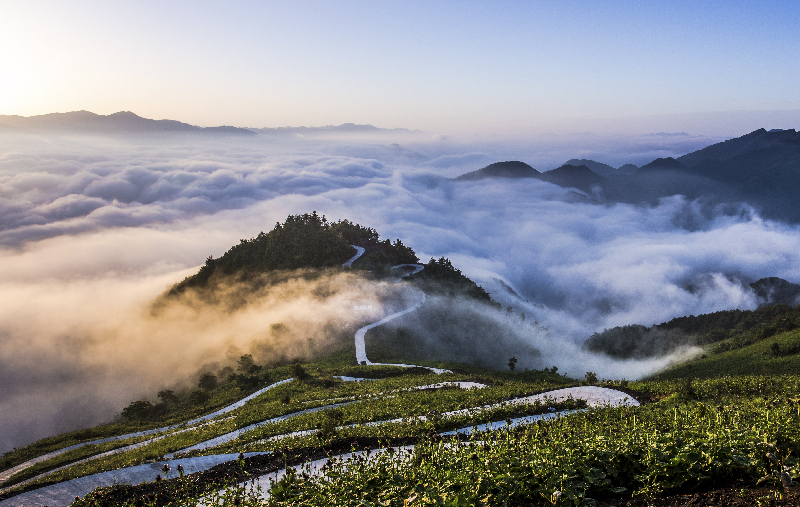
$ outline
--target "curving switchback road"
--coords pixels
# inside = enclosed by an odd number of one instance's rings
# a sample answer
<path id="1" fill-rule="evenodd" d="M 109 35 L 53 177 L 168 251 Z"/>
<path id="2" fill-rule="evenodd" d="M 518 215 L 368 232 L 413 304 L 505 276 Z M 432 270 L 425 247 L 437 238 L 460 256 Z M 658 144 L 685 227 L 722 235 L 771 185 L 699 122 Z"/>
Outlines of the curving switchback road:
<path id="1" fill-rule="evenodd" d="M 399 312 L 390 315 L 383 318 L 378 321 L 363 327 L 358 330 L 355 335 L 356 361 L 360 364 L 365 365 L 388 366 L 393 366 L 409 368 L 425 368 L 437 374 L 451 373 L 450 370 L 436 368 L 409 364 L 387 363 L 377 363 L 370 361 L 366 354 L 365 338 L 366 334 L 369 330 L 414 311 L 421 307 L 425 303 L 426 295 L 422 292 L 422 301 L 419 303 Z M 396 283 L 401 281 L 405 277 L 418 273 L 424 269 L 424 265 L 420 264 L 401 264 L 392 267 L 391 269 L 413 268 L 413 270 L 402 275 L 395 279 Z M 351 268 L 353 262 L 359 258 L 364 253 L 365 249 L 352 244 L 351 246 L 357 249 L 357 254 L 342 265 L 344 267 Z"/>
<path id="2" fill-rule="evenodd" d="M 107 486 L 117 483 L 136 484 L 152 481 L 167 461 L 153 463 L 104 472 L 29 491 L 0 502 L 0 507 L 25 506 L 31 505 L 68 506 L 76 496 L 82 496 L 96 487 Z M 550 400 L 556 402 L 569 398 L 584 399 L 589 407 L 626 405 L 637 406 L 638 402 L 629 396 L 616 390 L 592 386 L 586 386 L 557 390 L 537 395 L 474 408 L 445 413 L 440 417 L 451 417 L 463 415 L 470 411 L 488 409 L 502 405 L 528 403 Z M 172 431 L 185 431 L 238 408 L 266 391 L 294 379 L 285 379 L 262 389 L 222 409 L 182 424 L 81 443 L 40 456 L 0 473 L 0 482 L 35 464 L 81 446 Z M 366 354 L 364 341 L 367 331 L 420 308 L 425 302 L 424 292 L 422 301 L 404 310 L 387 316 L 358 330 L 355 336 L 356 358 L 362 364 L 413 367 L 417 365 L 376 363 L 369 360 Z M 212 439 L 188 448 L 183 451 L 206 449 L 235 439 L 248 430 L 270 423 L 318 410 L 322 410 L 357 402 L 353 400 L 300 411 L 256 424 Z M 181 464 L 187 474 L 208 469 L 218 464 L 236 459 L 237 454 L 213 455 L 175 459 L 169 462 L 174 471 Z M 562 416 L 574 411 L 516 418 L 509 421 L 497 422 L 457 429 L 445 434 L 468 433 L 502 428 L 507 425 L 516 426 Z M 286 469 L 260 478 L 259 482 L 266 498 L 273 481 L 285 474 Z M 462 388 L 485 388 L 482 384 L 466 382 L 447 382 L 410 389 L 437 388 L 445 385 L 457 385 Z M 392 267 L 398 269 L 413 267 L 413 271 L 400 276 L 396 281 L 422 270 L 424 266 L 417 264 L 405 264 Z M 306 465 L 312 473 L 321 473 L 326 459 Z M 348 268 L 366 251 L 361 247 L 355 246 L 357 253 L 342 266 Z M 144 445 L 164 437 L 160 435 L 132 446 Z M 342 455 L 340 459 L 364 456 L 362 452 Z M 362 423 L 366 425 L 374 425 L 399 421 L 399 420 Z M 447 370 L 425 367 L 438 374 L 450 372 Z M 278 435 L 270 439 L 278 439 L 293 436 L 296 432 L 286 435 Z M 113 453 L 128 450 L 130 446 L 108 452 Z M 371 451 L 373 456 L 386 450 Z M 248 453 L 244 456 L 249 456 L 263 453 Z M 367 379 L 346 378 L 354 381 Z M 424 415 L 413 419 L 425 419 Z M 414 446 L 406 446 L 411 451 Z M 99 455 L 87 459 L 96 459 Z"/>

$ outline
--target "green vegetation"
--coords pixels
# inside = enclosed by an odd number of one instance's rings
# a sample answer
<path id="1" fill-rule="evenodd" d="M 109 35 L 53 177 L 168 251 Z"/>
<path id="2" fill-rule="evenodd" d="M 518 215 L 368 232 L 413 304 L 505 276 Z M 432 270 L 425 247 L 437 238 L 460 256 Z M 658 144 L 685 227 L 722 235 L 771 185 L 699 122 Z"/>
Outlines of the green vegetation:
<path id="1" fill-rule="evenodd" d="M 507 370 L 509 355 L 529 358 L 538 356 L 542 353 L 529 342 L 515 338 L 520 335 L 520 328 L 529 330 L 530 335 L 546 332 L 532 321 L 518 320 L 495 307 L 481 303 L 471 304 L 475 300 L 455 299 L 446 297 L 428 298 L 423 306 L 411 314 L 399 318 L 385 325 L 369 330 L 366 336 L 366 353 L 372 361 L 388 363 L 406 363 L 437 367 L 444 362 L 457 362 L 494 370 Z M 515 369 L 521 369 L 519 365 L 515 364 Z"/>
<path id="2" fill-rule="evenodd" d="M 637 408 L 606 409 L 566 417 L 550 422 L 474 436 L 469 442 L 430 441 L 419 444 L 411 453 L 385 453 L 375 458 L 342 464 L 332 461 L 323 477 L 290 474 L 273 487 L 267 505 L 362 505 L 366 501 L 379 505 L 404 505 L 404 501 L 418 505 L 591 505 L 597 500 L 637 495 L 655 496 L 680 491 L 689 491 L 738 478 L 754 482 L 762 477 L 779 489 L 781 471 L 766 453 L 774 455 L 794 478 L 800 471 L 796 456 L 800 434 L 800 406 L 783 398 L 774 402 L 758 399 L 727 405 L 682 402 L 668 407 L 658 404 Z"/>
<path id="3" fill-rule="evenodd" d="M 355 267 L 364 270 L 377 270 L 382 272 L 389 266 L 418 263 L 419 259 L 411 248 L 403 244 L 401 240 L 397 239 L 393 242 L 387 239 L 381 241 L 378 233 L 373 228 L 365 227 L 347 220 L 342 220 L 331 224 L 331 231 L 343 239 L 347 244 L 360 246 L 365 248 L 365 253 L 359 258 Z"/>
<path id="4" fill-rule="evenodd" d="M 218 259 L 208 258 L 205 264 L 198 273 L 187 278 L 171 289 L 170 294 L 178 294 L 190 287 L 207 287 L 214 276 L 219 277 L 233 276 L 246 277 L 255 273 L 261 273 L 274 270 L 293 270 L 301 268 L 318 268 L 339 265 L 352 255 L 353 250 L 345 240 L 334 232 L 325 217 L 321 217 L 315 213 L 287 217 L 283 224 L 278 223 L 273 230 L 268 233 L 261 232 L 255 237 L 248 240 L 242 239 L 238 245 L 234 246 Z"/>
<path id="5" fill-rule="evenodd" d="M 767 376 L 771 375 L 794 374 L 800 372 L 800 330 L 796 329 L 765 338 L 744 346 L 735 338 L 728 342 L 722 342 L 712 349 L 710 354 L 704 355 L 671 368 L 659 374 L 660 378 L 709 378 L 727 375 L 743 375 L 758 374 Z"/>
<path id="6" fill-rule="evenodd" d="M 756 481 L 782 495 L 781 472 L 795 481 L 800 473 L 800 375 L 744 375 L 701 378 L 669 376 L 634 382 L 604 382 L 604 387 L 625 387 L 649 394 L 658 401 L 638 408 L 600 408 L 528 426 L 509 428 L 458 439 L 438 437 L 439 433 L 456 428 L 546 411 L 544 405 L 478 408 L 500 400 L 575 384 L 552 371 L 488 371 L 472 366 L 448 364 L 456 373 L 437 376 L 426 371 L 379 366 L 331 367 L 319 362 L 282 366 L 274 375 L 303 373 L 305 379 L 278 386 L 223 419 L 191 431 L 177 432 L 137 449 L 67 468 L 39 481 L 59 481 L 95 472 L 147 462 L 171 452 L 259 421 L 333 403 L 350 403 L 261 426 L 215 448 L 187 454 L 260 451 L 278 454 L 359 439 L 411 439 L 417 446 L 409 452 L 383 454 L 372 459 L 350 462 L 345 468 L 332 459 L 323 477 L 292 473 L 277 484 L 267 505 L 361 505 L 365 502 L 400 506 L 410 499 L 417 505 L 549 505 L 555 499 L 558 505 L 590 505 L 594 502 L 634 496 L 655 497 L 735 483 L 736 487 L 753 488 Z M 188 502 L 221 486 L 184 482 L 172 474 L 170 498 Z M 490 386 L 479 390 L 448 388 L 420 391 L 407 389 L 453 379 L 477 381 Z M 240 505 L 247 492 L 236 488 L 221 505 Z M 359 383 L 335 381 L 333 374 L 383 379 Z M 98 500 L 111 493 L 97 493 L 75 505 L 112 505 Z M 798 331 L 775 336 L 781 346 L 797 338 Z M 447 419 L 438 414 L 466 408 L 475 409 Z M 308 429 L 310 433 L 275 440 L 271 437 Z M 597 383 L 595 374 L 587 371 L 585 383 Z M 581 406 L 568 402 L 555 407 L 560 410 Z M 758 344 L 770 358 L 771 347 L 766 342 Z M 365 423 L 402 419 L 370 426 Z M 223 383 L 209 393 L 227 388 Z M 153 497 L 153 505 L 164 505 Z"/>
<path id="7" fill-rule="evenodd" d="M 248 240 L 243 239 L 219 258 L 208 257 L 205 264 L 196 274 L 186 278 L 171 289 L 168 295 L 177 296 L 189 288 L 206 288 L 230 278 L 240 281 L 252 281 L 254 275 L 279 270 L 315 269 L 339 266 L 356 253 L 350 245 L 363 246 L 367 250 L 357 266 L 366 269 L 370 267 L 406 263 L 414 263 L 419 261 L 411 248 L 404 246 L 399 239 L 392 243 L 388 240 L 381 241 L 375 230 L 345 220 L 333 223 L 315 213 L 288 216 L 283 224 L 279 223 L 268 233 L 261 232 L 255 237 Z"/>
<path id="8" fill-rule="evenodd" d="M 484 289 L 476 284 L 459 270 L 453 266 L 450 260 L 443 257 L 437 260 L 431 258 L 423 270 L 410 277 L 411 281 L 425 292 L 432 295 L 443 295 L 453 297 L 461 296 L 494 305 L 498 309 L 502 308 L 499 303 L 495 303 Z"/>
<path id="9" fill-rule="evenodd" d="M 268 233 L 263 232 L 248 240 L 243 239 L 217 259 L 209 256 L 198 272 L 175 285 L 154 306 L 155 312 L 170 299 L 180 296 L 190 289 L 202 302 L 217 304 L 221 302 L 216 293 L 222 284 L 235 283 L 243 286 L 244 292 L 237 295 L 225 290 L 225 304 L 235 307 L 245 304 L 247 296 L 271 281 L 262 276 L 269 273 L 292 271 L 294 277 L 312 279 L 324 273 L 324 269 L 338 267 L 356 253 L 350 244 L 365 247 L 365 252 L 353 266 L 356 272 L 376 277 L 397 276 L 389 268 L 394 265 L 419 263 L 419 259 L 411 248 L 403 244 L 401 240 L 382 240 L 374 229 L 345 220 L 331 223 L 324 217 L 314 212 L 310 214 L 290 215 L 283 223 L 279 223 Z M 464 275 L 446 258 L 430 259 L 423 271 L 413 276 L 411 282 L 430 294 L 466 297 L 496 305 L 485 291 Z"/>
<path id="10" fill-rule="evenodd" d="M 271 450 L 324 444 L 344 435 L 415 436 L 490 420 L 501 420 L 515 415 L 542 412 L 543 406 L 521 406 L 505 409 L 482 410 L 447 420 L 413 421 L 367 427 L 360 424 L 403 417 L 410 418 L 480 406 L 509 398 L 555 388 L 572 382 L 560 376 L 541 372 L 525 372 L 497 375 L 484 371 L 482 376 L 460 374 L 436 375 L 427 370 L 374 366 L 375 376 L 385 376 L 383 380 L 357 383 L 337 381 L 332 376 L 359 371 L 370 377 L 372 366 L 352 366 L 341 370 L 321 363 L 296 364 L 275 368 L 273 374 L 275 379 L 292 376 L 304 378 L 271 389 L 251 402 L 221 418 L 189 429 L 180 427 L 164 432 L 148 443 L 124 452 L 79 463 L 36 480 L 37 484 L 58 482 L 102 471 L 141 464 L 204 441 L 259 422 L 316 407 L 337 403 L 351 402 L 333 412 L 327 410 L 297 416 L 291 419 L 262 426 L 231 442 L 212 449 L 212 453 L 257 450 Z M 85 446 L 63 454 L 16 474 L 5 486 L 11 485 L 100 452 L 147 440 L 154 437 L 140 437 L 98 446 Z M 491 384 L 488 388 L 476 390 L 447 388 L 417 391 L 407 389 L 444 381 L 463 380 L 466 378 Z M 312 430 L 330 428 L 330 419 L 335 412 L 337 425 L 360 425 L 350 428 L 272 442 L 262 442 L 266 438 L 299 430 Z M 196 415 L 195 408 L 180 400 L 175 407 L 169 418 L 187 420 Z M 209 395 L 215 399 L 235 388 L 230 381 L 210 391 Z"/>
<path id="11" fill-rule="evenodd" d="M 682 346 L 719 344 L 709 350 L 714 353 L 741 348 L 783 332 L 800 328 L 800 306 L 793 307 L 783 304 L 763 307 L 753 311 L 747 310 L 731 310 L 696 316 L 679 317 L 649 328 L 639 325 L 631 325 L 607 329 L 588 338 L 583 347 L 590 351 L 604 353 L 610 356 L 622 359 L 654 357 L 666 354 Z"/>

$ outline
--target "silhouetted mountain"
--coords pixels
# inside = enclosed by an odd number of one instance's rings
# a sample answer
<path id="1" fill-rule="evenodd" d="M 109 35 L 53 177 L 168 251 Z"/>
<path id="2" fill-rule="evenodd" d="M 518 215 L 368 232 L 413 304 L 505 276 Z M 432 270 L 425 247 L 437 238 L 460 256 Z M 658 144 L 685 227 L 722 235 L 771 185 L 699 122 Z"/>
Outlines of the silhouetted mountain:
<path id="1" fill-rule="evenodd" d="M 602 176 L 591 171 L 587 166 L 583 165 L 576 166 L 570 165 L 563 166 L 540 174 L 539 179 L 558 185 L 562 187 L 575 188 L 587 192 L 591 192 L 593 187 L 598 186 L 602 186 L 609 181 Z"/>
<path id="2" fill-rule="evenodd" d="M 746 201 L 752 204 L 767 217 L 796 221 L 800 221 L 800 171 L 800 134 L 793 129 L 768 132 L 763 128 L 746 135 L 710 146 L 684 156 L 679 159 L 693 173 L 730 186 Z"/>
<path id="3" fill-rule="evenodd" d="M 603 199 L 607 202 L 646 203 L 656 204 L 660 198 L 675 195 L 683 195 L 692 200 L 699 199 L 703 207 L 711 214 L 718 213 L 720 209 L 728 209 L 733 213 L 742 213 L 739 203 L 748 203 L 763 217 L 800 223 L 800 134 L 793 129 L 768 131 L 760 129 L 747 135 L 716 144 L 678 158 L 659 158 L 635 170 L 637 166 L 627 165 L 611 173 L 612 167 L 595 161 L 574 159 L 569 162 L 583 162 L 584 170 L 568 169 L 572 164 L 541 174 L 522 162 L 501 162 L 476 171 L 459 176 L 456 180 L 474 180 L 492 177 L 520 178 L 531 177 L 588 192 L 595 186 L 601 186 Z M 688 222 L 685 227 L 691 228 L 695 226 Z"/>
<path id="4" fill-rule="evenodd" d="M 65 113 L 54 113 L 28 117 L 18 116 L 0 115 L 0 125 L 5 126 L 5 131 L 53 131 L 69 133 L 116 134 L 171 133 L 193 133 L 239 135 L 256 135 L 252 131 L 236 127 L 226 126 L 203 128 L 172 120 L 155 120 L 143 118 L 129 111 L 118 112 L 108 115 L 100 115 L 87 111 L 77 111 Z"/>
<path id="5" fill-rule="evenodd" d="M 488 178 L 522 178 L 539 177 L 541 173 L 529 165 L 519 161 L 507 161 L 503 162 L 497 162 L 478 170 L 458 176 L 455 180 L 478 180 Z"/>
<path id="6" fill-rule="evenodd" d="M 629 175 L 635 173 L 639 168 L 639 167 L 633 164 L 623 164 L 625 165 L 619 167 L 618 169 L 618 173 L 621 174 L 625 174 Z"/>
<path id="7" fill-rule="evenodd" d="M 758 299 L 759 303 L 759 307 L 768 305 L 783 304 L 794 306 L 800 304 L 800 285 L 792 283 L 777 277 L 767 277 L 750 284 Z"/>
<path id="8" fill-rule="evenodd" d="M 637 173 L 642 173 L 657 170 L 683 170 L 685 169 L 684 165 L 679 162 L 675 159 L 671 157 L 659 158 L 639 168 Z"/>
<path id="9" fill-rule="evenodd" d="M 620 174 L 619 170 L 609 165 L 591 160 L 587 159 L 570 159 L 563 165 L 579 166 L 583 165 L 589 168 L 593 172 L 606 178 Z"/>
<path id="10" fill-rule="evenodd" d="M 678 159 L 685 167 L 694 167 L 712 161 L 726 161 L 735 160 L 743 156 L 748 157 L 755 153 L 763 155 L 769 152 L 771 158 L 776 157 L 780 159 L 797 157 L 800 152 L 800 134 L 793 129 L 785 130 L 772 130 L 768 132 L 762 128 L 740 137 L 727 140 L 680 157 Z"/>

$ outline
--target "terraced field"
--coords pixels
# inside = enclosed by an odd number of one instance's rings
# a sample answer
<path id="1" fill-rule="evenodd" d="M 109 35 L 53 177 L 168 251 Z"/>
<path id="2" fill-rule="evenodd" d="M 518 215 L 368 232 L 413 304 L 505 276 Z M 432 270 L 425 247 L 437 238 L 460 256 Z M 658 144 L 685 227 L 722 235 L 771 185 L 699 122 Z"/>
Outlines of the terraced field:
<path id="1" fill-rule="evenodd" d="M 212 389 L 203 405 L 187 405 L 163 419 L 107 425 L 46 439 L 4 455 L 0 470 L 0 506 L 203 505 L 616 505 L 800 505 L 795 484 L 800 472 L 800 379 L 793 371 L 778 377 L 765 369 L 765 363 L 791 369 L 797 357 L 787 355 L 798 339 L 795 331 L 775 335 L 770 341 L 699 359 L 664 372 L 664 376 L 638 381 L 597 381 L 590 372 L 582 382 L 549 371 L 490 371 L 467 365 L 432 363 L 393 365 L 373 363 L 367 359 L 364 344 L 370 329 L 415 310 L 419 304 L 363 327 L 355 334 L 356 367 L 352 357 L 332 357 L 312 363 L 277 366 L 269 372 L 270 383 L 249 388 L 229 381 Z M 423 265 L 397 265 L 397 279 Z M 362 249 L 344 264 L 348 267 L 363 253 Z M 787 352 L 775 360 L 775 350 Z"/>

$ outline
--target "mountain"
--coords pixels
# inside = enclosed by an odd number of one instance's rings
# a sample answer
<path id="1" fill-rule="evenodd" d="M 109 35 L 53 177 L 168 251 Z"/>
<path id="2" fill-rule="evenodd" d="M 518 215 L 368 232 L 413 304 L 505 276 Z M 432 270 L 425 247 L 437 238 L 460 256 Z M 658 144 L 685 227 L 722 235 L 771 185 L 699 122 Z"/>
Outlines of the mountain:
<path id="1" fill-rule="evenodd" d="M 0 115 L 0 126 L 5 131 L 20 131 L 24 132 L 35 131 L 74 133 L 113 134 L 179 133 L 192 133 L 252 136 L 256 134 L 250 130 L 231 126 L 224 126 L 203 128 L 172 120 L 157 120 L 147 119 L 128 111 L 119 112 L 108 115 L 100 115 L 87 111 L 77 111 L 64 113 L 54 113 L 29 117 L 5 115 Z"/>
<path id="2" fill-rule="evenodd" d="M 529 165 L 519 161 L 506 161 L 502 162 L 497 162 L 478 170 L 458 176 L 455 180 L 479 180 L 489 178 L 523 178 L 538 177 L 541 173 Z"/>
<path id="3" fill-rule="evenodd" d="M 775 277 L 760 280 L 750 285 L 762 304 L 755 310 L 726 310 L 703 315 L 678 317 L 667 322 L 649 327 L 634 324 L 607 329 L 592 335 L 582 345 L 586 350 L 611 356 L 619 359 L 648 358 L 663 356 L 679 348 L 689 346 L 712 346 L 707 350 L 719 352 L 745 347 L 753 343 L 759 342 L 778 334 L 800 328 L 800 305 L 796 305 L 800 294 L 800 286 Z"/>
<path id="4" fill-rule="evenodd" d="M 796 222 L 800 221 L 800 206 L 796 206 L 800 199 L 800 134 L 793 129 L 768 132 L 763 128 L 746 135 L 710 146 L 679 158 L 680 162 L 692 173 L 729 186 L 741 195 L 742 199 L 753 204 L 764 216 Z"/>
<path id="5" fill-rule="evenodd" d="M 593 187 L 600 186 L 607 183 L 607 179 L 591 171 L 587 166 L 583 165 L 576 166 L 570 165 L 563 166 L 540 174 L 539 179 L 567 188 L 576 188 L 587 192 L 591 192 Z"/>
<path id="6" fill-rule="evenodd" d="M 683 156 L 679 157 L 678 161 L 686 167 L 700 167 L 709 162 L 736 161 L 743 157 L 750 158 L 755 155 L 791 163 L 796 163 L 800 155 L 800 134 L 793 129 L 767 131 L 761 128 L 746 135 L 721 142 Z"/>
<path id="7" fill-rule="evenodd" d="M 542 174 L 523 162 L 500 162 L 460 176 L 455 180 L 476 180 L 494 177 L 514 178 L 529 177 L 588 192 L 599 185 L 605 202 L 644 203 L 656 204 L 660 198 L 676 195 L 683 195 L 692 200 L 699 199 L 712 210 L 726 204 L 745 203 L 753 207 L 763 217 L 795 223 L 800 222 L 800 159 L 800 134 L 793 129 L 768 131 L 760 129 L 746 135 L 715 144 L 678 158 L 659 158 L 639 168 L 631 164 L 615 170 L 609 165 L 585 159 L 572 159 L 565 166 Z M 569 167 L 583 167 L 583 169 L 569 169 Z"/>
<path id="8" fill-rule="evenodd" d="M 456 181 L 479 180 L 490 178 L 535 178 L 567 188 L 576 188 L 585 192 L 591 192 L 593 187 L 608 183 L 607 179 L 593 172 L 586 165 L 567 165 L 542 173 L 525 163 L 518 161 L 506 161 L 491 164 L 479 170 L 464 174 L 455 178 Z"/>
<path id="9" fill-rule="evenodd" d="M 759 306 L 763 306 L 779 304 L 796 305 L 800 305 L 800 285 L 792 283 L 777 277 L 771 277 L 767 278 L 763 278 L 749 285 L 751 287 L 759 301 Z"/>
<path id="10" fill-rule="evenodd" d="M 173 286 L 156 304 L 156 309 L 171 298 L 178 298 L 188 291 L 193 291 L 199 300 L 215 304 L 222 302 L 232 307 L 243 305 L 251 292 L 260 288 L 266 283 L 262 276 L 274 271 L 321 270 L 340 266 L 354 254 L 352 244 L 366 249 L 364 254 L 358 258 L 357 269 L 372 273 L 372 277 L 389 276 L 389 266 L 419 264 L 418 256 L 398 239 L 394 241 L 381 240 L 376 230 L 345 220 L 330 222 L 315 212 L 301 215 L 290 215 L 283 223 L 279 223 L 268 233 L 261 232 L 254 238 L 242 240 L 217 259 L 209 256 L 199 271 Z M 409 281 L 431 295 L 462 296 L 498 307 L 486 291 L 465 276 L 445 258 L 430 260 L 422 271 L 410 277 Z M 238 283 L 241 289 L 238 293 L 229 287 Z"/>
<path id="11" fill-rule="evenodd" d="M 617 169 L 601 162 L 597 162 L 584 158 L 573 158 L 565 162 L 564 165 L 572 165 L 577 166 L 584 165 L 590 169 L 594 173 L 607 178 L 611 176 L 617 176 L 621 174 L 629 174 L 635 172 L 639 168 L 632 164 L 627 164 Z M 636 168 L 632 172 L 628 166 L 632 166 Z"/>
<path id="12" fill-rule="evenodd" d="M 639 168 L 637 173 L 642 173 L 659 170 L 684 170 L 685 166 L 672 157 L 668 157 L 666 158 L 659 158 Z"/>
<path id="13" fill-rule="evenodd" d="M 621 174 L 632 174 L 636 172 L 639 168 L 639 167 L 633 164 L 623 164 L 625 165 L 619 167 L 618 169 L 618 173 Z"/>

